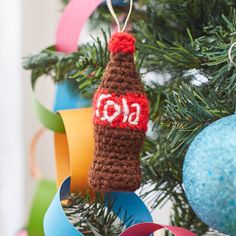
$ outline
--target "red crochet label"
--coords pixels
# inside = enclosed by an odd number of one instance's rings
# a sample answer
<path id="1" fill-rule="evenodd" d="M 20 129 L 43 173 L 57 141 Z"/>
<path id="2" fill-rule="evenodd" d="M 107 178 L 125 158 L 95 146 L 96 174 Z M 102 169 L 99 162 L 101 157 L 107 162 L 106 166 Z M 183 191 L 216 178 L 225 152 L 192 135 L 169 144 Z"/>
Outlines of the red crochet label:
<path id="1" fill-rule="evenodd" d="M 94 117 L 94 124 L 107 125 L 113 127 L 128 128 L 135 129 L 143 131 L 147 131 L 147 126 L 149 111 L 148 100 L 145 94 L 128 93 L 125 95 L 117 95 L 114 93 L 111 94 L 104 90 L 99 90 L 94 96 L 94 110 L 95 108 Z"/>

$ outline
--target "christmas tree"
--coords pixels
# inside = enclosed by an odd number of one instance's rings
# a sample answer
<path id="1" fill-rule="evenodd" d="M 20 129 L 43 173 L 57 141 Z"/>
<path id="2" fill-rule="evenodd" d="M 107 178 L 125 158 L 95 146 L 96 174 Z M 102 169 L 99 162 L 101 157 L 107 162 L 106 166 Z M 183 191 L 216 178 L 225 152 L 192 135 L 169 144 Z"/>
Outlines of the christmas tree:
<path id="1" fill-rule="evenodd" d="M 134 11 L 131 18 L 132 26 L 132 32 L 137 40 L 136 64 L 142 76 L 150 103 L 150 118 L 153 122 L 153 128 L 158 136 L 147 137 L 141 156 L 143 179 L 143 188 L 142 193 L 144 198 L 151 197 L 153 209 L 163 205 L 166 201 L 171 200 L 173 204 L 173 209 L 170 221 L 174 225 L 183 227 L 191 230 L 199 235 L 203 235 L 209 231 L 209 227 L 198 218 L 188 203 L 183 187 L 182 171 L 184 158 L 190 144 L 200 131 L 213 122 L 221 118 L 234 113 L 236 98 L 236 78 L 235 67 L 228 61 L 228 51 L 231 44 L 236 41 L 236 11 L 236 1 L 232 0 L 137 0 L 135 4 Z M 103 72 L 109 58 L 109 53 L 106 46 L 110 30 L 103 30 L 103 39 L 94 39 L 94 43 L 80 46 L 80 51 L 63 56 L 56 54 L 53 47 L 44 50 L 37 55 L 28 57 L 24 63 L 25 69 L 32 70 L 32 81 L 43 75 L 49 75 L 56 83 L 67 80 L 71 80 L 79 92 L 91 97 L 101 80 Z M 66 206 L 66 212 L 77 227 L 89 233 L 86 235 L 106 235 L 118 235 L 122 228 L 122 224 L 112 225 L 116 219 L 113 213 L 100 204 L 87 205 L 87 200 L 80 196 L 72 195 L 70 204 Z M 99 21 L 112 22 L 105 5 L 101 5 L 91 19 L 91 24 L 95 25 Z M 117 12 L 123 13 L 129 11 L 129 6 L 117 7 Z M 76 214 L 82 215 L 83 221 L 76 223 Z M 144 186 L 151 185 L 151 189 Z M 104 224 L 108 229 L 104 230 Z M 101 42 L 105 40 L 105 45 Z"/>

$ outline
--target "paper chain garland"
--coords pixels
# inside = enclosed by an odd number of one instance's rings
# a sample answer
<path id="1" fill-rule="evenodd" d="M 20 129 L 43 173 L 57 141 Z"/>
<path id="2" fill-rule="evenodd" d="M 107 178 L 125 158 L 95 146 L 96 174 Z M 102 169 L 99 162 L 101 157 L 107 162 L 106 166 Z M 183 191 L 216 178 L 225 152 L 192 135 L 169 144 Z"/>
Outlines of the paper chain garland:
<path id="1" fill-rule="evenodd" d="M 63 110 L 58 113 L 52 112 L 47 109 L 34 97 L 34 103 L 38 117 L 42 124 L 47 128 L 55 132 L 55 147 L 57 170 L 58 175 L 57 178 L 58 185 L 61 185 L 46 214 L 44 220 L 44 231 L 46 236 L 66 236 L 64 235 L 74 236 L 83 235 L 81 232 L 77 231 L 69 221 L 65 214 L 61 204 L 61 200 L 65 199 L 70 191 L 79 192 L 84 192 L 89 191 L 87 183 L 88 170 L 93 156 L 93 143 L 92 108 L 80 108 L 89 106 L 90 102 L 84 99 L 71 91 L 70 83 L 66 82 L 59 85 L 57 89 L 55 107 L 55 111 Z M 152 218 L 148 209 L 144 203 L 135 193 L 129 192 L 113 192 L 105 194 L 105 203 L 110 199 L 114 200 L 113 211 L 122 219 L 125 214 L 133 216 L 133 226 L 126 224 L 127 229 L 119 236 L 147 236 L 160 229 L 165 228 L 177 236 L 195 236 L 192 232 L 178 227 L 161 225 L 153 223 L 143 223 L 146 222 L 152 222 Z M 101 0 L 91 0 L 87 1 L 81 0 L 71 0 L 63 14 L 58 29 L 56 47 L 59 52 L 70 53 L 77 50 L 77 43 L 82 27 L 92 13 L 103 1 Z M 36 84 L 32 84 L 33 90 Z"/>
<path id="2" fill-rule="evenodd" d="M 43 228 L 43 219 L 48 207 L 54 196 L 56 192 L 56 187 L 55 182 L 48 180 L 44 179 L 40 179 L 38 183 L 36 192 L 35 193 L 32 206 L 27 229 L 28 233 L 29 236 L 42 236 L 44 235 Z"/>

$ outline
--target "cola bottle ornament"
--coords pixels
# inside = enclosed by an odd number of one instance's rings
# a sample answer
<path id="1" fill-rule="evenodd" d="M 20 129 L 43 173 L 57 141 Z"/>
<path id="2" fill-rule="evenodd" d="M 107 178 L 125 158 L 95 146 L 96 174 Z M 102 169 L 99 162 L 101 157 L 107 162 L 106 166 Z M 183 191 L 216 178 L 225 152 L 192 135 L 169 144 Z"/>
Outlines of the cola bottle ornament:
<path id="1" fill-rule="evenodd" d="M 139 75 L 136 70 L 134 62 L 135 42 L 135 38 L 130 34 L 122 32 L 117 32 L 111 38 L 108 46 L 110 53 L 110 60 L 105 70 L 102 81 L 94 96 L 93 104 L 94 112 L 93 118 L 94 126 L 94 133 L 95 145 L 94 158 L 89 175 L 89 183 L 92 188 L 97 191 L 107 192 L 112 191 L 134 191 L 140 187 L 141 183 L 140 154 L 145 137 L 145 133 L 147 129 L 149 106 L 147 98 Z"/>

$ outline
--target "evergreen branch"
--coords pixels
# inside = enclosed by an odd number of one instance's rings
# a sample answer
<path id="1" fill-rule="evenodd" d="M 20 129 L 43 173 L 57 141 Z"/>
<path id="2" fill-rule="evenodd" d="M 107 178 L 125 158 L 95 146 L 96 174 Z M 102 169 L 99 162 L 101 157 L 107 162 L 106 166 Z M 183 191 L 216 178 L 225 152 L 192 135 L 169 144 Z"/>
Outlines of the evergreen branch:
<path id="1" fill-rule="evenodd" d="M 70 194 L 67 201 L 63 204 L 64 210 L 68 218 L 76 229 L 80 230 L 84 235 L 89 236 L 118 236 L 125 228 L 125 223 L 128 224 L 132 223 L 132 217 L 125 214 L 123 219 L 119 219 L 118 217 L 112 210 L 113 205 L 115 200 L 113 201 L 110 200 L 105 206 L 104 204 L 102 196 L 97 194 L 94 202 L 91 203 L 88 196 L 82 196 L 79 194 Z"/>
<path id="2" fill-rule="evenodd" d="M 102 76 L 104 70 L 109 58 L 109 53 L 107 49 L 107 46 L 103 47 L 102 41 L 97 37 L 92 44 L 88 43 L 85 45 L 81 46 L 79 51 L 69 54 L 65 54 L 56 52 L 55 48 L 51 47 L 43 51 L 37 55 L 30 56 L 25 58 L 23 65 L 24 68 L 32 71 L 31 76 L 32 83 L 34 82 L 43 75 L 46 75 L 53 79 L 55 83 L 61 82 L 67 80 L 74 81 L 76 85 L 77 90 L 83 93 L 91 94 L 98 85 Z M 103 38 L 105 42 L 105 45 L 107 45 L 107 34 L 103 30 Z"/>

